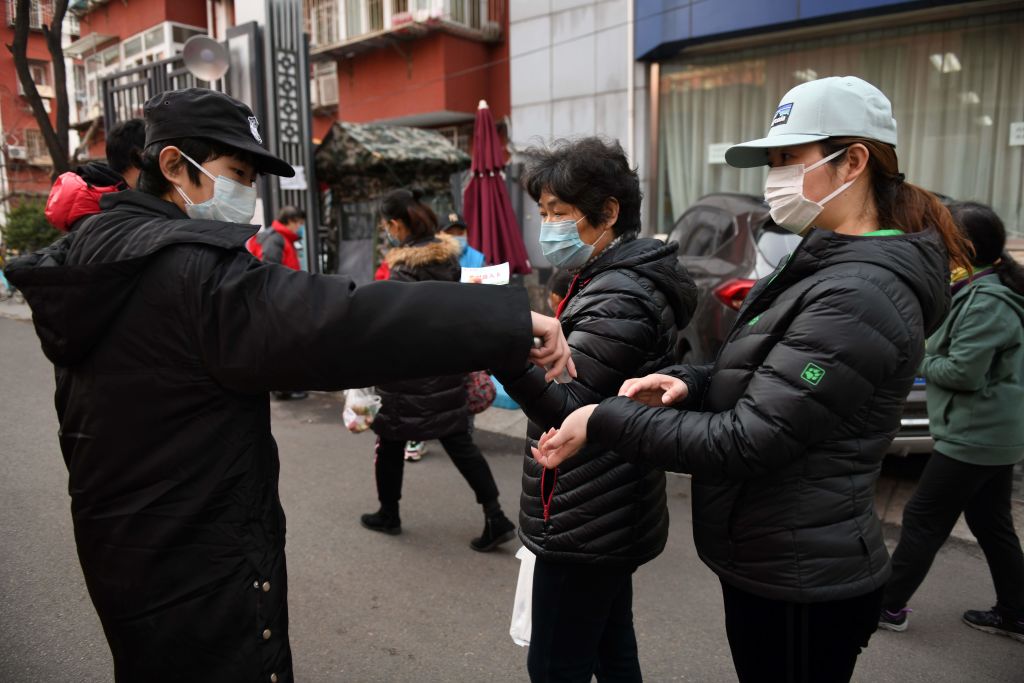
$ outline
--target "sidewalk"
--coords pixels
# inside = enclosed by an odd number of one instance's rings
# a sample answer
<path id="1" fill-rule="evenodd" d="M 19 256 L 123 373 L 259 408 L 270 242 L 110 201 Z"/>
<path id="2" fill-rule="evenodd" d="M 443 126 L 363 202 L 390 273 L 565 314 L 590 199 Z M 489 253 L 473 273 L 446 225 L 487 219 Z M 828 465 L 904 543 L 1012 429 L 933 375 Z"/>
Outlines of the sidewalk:
<path id="1" fill-rule="evenodd" d="M 29 306 L 25 303 L 17 303 L 12 300 L 0 301 L 0 317 L 27 321 L 31 320 L 31 312 Z"/>

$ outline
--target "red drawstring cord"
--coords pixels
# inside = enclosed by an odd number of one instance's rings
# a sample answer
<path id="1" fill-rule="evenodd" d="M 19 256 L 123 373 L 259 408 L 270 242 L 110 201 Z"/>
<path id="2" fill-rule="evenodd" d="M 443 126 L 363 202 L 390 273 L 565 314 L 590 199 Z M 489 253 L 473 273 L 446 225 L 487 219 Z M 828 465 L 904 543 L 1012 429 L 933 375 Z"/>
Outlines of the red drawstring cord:
<path id="1" fill-rule="evenodd" d="M 545 475 L 548 470 L 545 467 L 542 471 L 541 482 L 541 493 L 544 521 L 548 523 L 550 516 L 551 504 L 552 504 L 555 488 L 557 484 L 558 469 L 555 468 L 553 476 L 553 481 L 550 493 L 551 494 L 545 495 L 544 490 Z"/>

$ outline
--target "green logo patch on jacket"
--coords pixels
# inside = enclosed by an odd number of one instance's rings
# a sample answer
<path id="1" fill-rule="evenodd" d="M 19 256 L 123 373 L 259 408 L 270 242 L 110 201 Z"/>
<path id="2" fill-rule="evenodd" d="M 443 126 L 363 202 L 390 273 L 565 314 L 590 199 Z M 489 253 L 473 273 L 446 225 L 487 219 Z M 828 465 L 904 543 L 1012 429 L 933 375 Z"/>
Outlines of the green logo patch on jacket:
<path id="1" fill-rule="evenodd" d="M 808 363 L 801 374 L 801 378 L 803 379 L 813 386 L 817 386 L 825 375 L 825 370 L 813 363 Z"/>

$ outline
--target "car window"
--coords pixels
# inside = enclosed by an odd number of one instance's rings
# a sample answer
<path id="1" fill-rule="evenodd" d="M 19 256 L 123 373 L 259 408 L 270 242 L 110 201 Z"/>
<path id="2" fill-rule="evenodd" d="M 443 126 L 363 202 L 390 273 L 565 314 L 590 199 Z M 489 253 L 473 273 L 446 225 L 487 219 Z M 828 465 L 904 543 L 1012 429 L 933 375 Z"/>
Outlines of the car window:
<path id="1" fill-rule="evenodd" d="M 711 207 L 697 207 L 685 213 L 673 230 L 669 240 L 678 242 L 680 246 L 679 253 L 683 256 L 711 256 L 735 236 L 736 232 L 733 216 L 727 212 Z"/>
<path id="2" fill-rule="evenodd" d="M 800 244 L 801 236 L 787 232 L 777 232 L 773 230 L 762 230 L 757 240 L 758 248 L 770 268 L 774 269 L 786 255 L 791 253 Z"/>

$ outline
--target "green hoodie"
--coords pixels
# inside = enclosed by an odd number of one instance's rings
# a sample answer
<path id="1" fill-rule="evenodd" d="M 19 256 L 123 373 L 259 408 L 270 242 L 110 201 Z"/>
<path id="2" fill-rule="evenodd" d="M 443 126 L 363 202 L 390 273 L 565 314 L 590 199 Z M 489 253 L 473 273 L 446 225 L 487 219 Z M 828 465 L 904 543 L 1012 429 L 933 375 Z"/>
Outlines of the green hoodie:
<path id="1" fill-rule="evenodd" d="M 931 432 L 936 442 L 936 449 L 947 456 L 967 463 L 990 466 L 1013 464 L 1024 459 L 1024 298 L 1003 285 L 995 275 L 982 277 L 964 287 L 953 296 L 950 313 L 938 330 L 927 340 L 925 357 L 921 365 L 921 374 L 927 379 L 927 404 Z"/>

